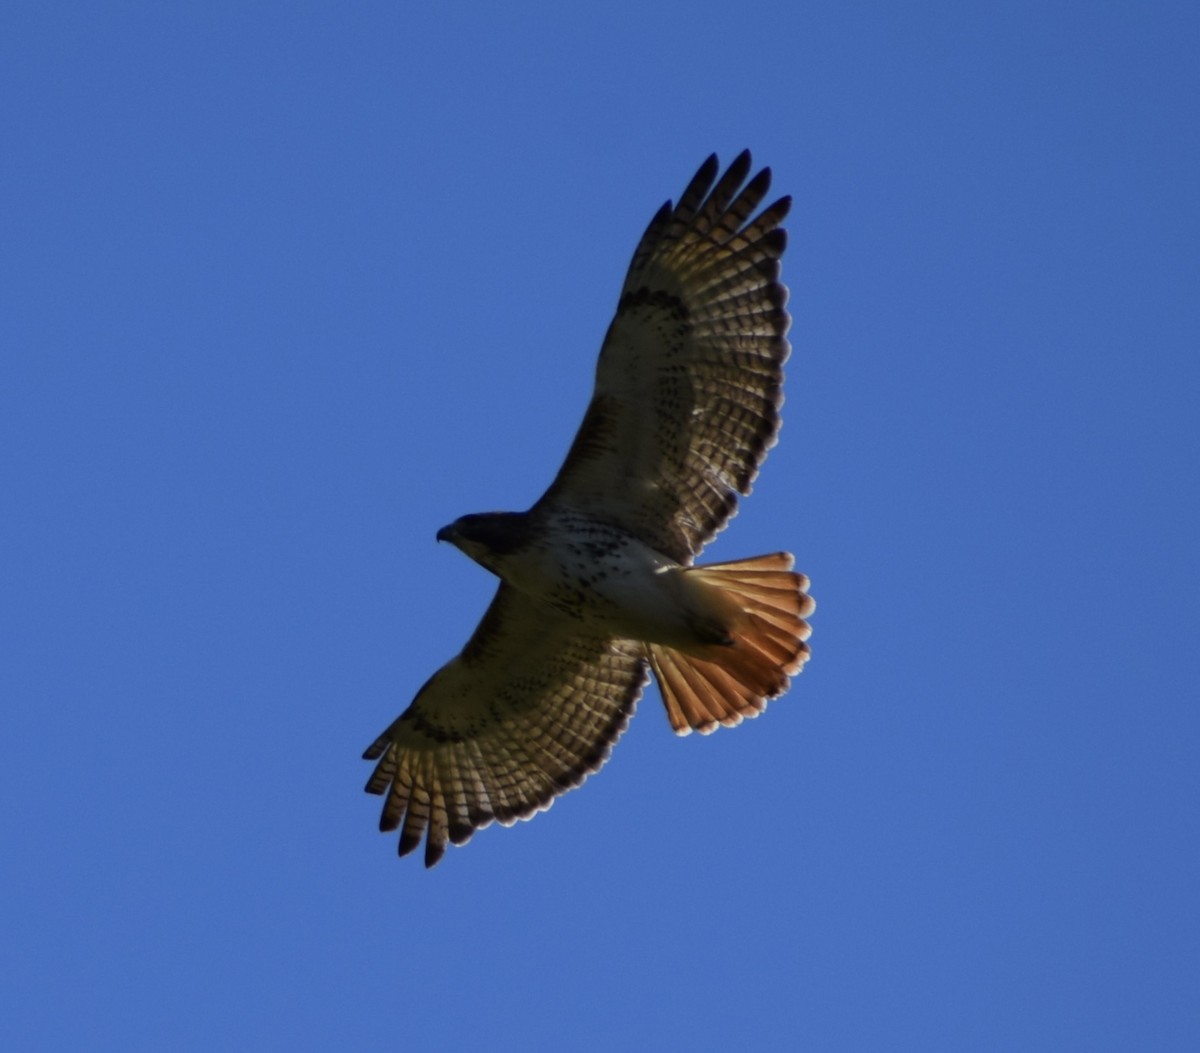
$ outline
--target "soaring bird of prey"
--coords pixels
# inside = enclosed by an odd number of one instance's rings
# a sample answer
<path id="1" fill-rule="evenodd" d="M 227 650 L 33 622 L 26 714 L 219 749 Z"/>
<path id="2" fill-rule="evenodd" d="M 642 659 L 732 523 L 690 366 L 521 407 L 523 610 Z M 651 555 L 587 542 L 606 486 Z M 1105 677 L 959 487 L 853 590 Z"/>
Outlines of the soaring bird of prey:
<path id="1" fill-rule="evenodd" d="M 493 601 L 466 646 L 423 685 L 410 706 L 367 749 L 363 758 L 378 762 L 365 789 L 384 798 L 380 829 L 399 830 L 399 854 L 408 854 L 425 838 L 426 867 L 493 821 L 508 825 L 542 810 L 605 763 L 653 670 L 673 730 L 680 735 L 739 724 L 783 692 L 808 658 L 808 582 L 785 552 L 698 567 L 693 560 L 731 517 L 779 432 L 784 363 L 789 353 L 787 291 L 779 279 L 790 198 L 784 197 L 756 213 L 770 186 L 769 168 L 750 178 L 751 156 L 744 151 L 720 177 L 716 156 L 707 158 L 674 206 L 669 200 L 655 215 L 635 251 L 598 363 L 593 397 L 566 459 L 548 490 L 528 511 L 467 514 L 437 533 L 501 579 Z"/>

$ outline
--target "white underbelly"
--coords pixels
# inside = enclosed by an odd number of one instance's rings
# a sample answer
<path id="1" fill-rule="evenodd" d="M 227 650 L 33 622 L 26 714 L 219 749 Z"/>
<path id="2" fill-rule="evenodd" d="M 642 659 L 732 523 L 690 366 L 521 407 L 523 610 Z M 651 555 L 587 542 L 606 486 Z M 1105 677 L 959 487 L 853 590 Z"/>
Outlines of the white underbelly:
<path id="1" fill-rule="evenodd" d="M 682 647 L 713 641 L 712 612 L 677 563 L 630 536 L 593 529 L 587 533 L 557 538 L 555 543 L 528 549 L 505 563 L 503 577 L 515 587 L 596 630 L 611 636 Z"/>

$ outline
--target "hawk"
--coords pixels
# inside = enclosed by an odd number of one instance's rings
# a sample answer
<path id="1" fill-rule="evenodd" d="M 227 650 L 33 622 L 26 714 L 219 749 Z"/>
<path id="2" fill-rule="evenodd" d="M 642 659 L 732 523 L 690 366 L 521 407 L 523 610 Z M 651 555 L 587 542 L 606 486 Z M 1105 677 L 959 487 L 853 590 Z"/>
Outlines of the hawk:
<path id="1" fill-rule="evenodd" d="M 605 763 L 653 671 L 673 730 L 680 735 L 738 724 L 784 692 L 809 655 L 809 584 L 786 552 L 696 567 L 693 560 L 735 513 L 738 495 L 746 495 L 780 427 L 782 367 L 789 353 L 787 291 L 779 280 L 789 196 L 757 212 L 771 184 L 769 168 L 752 176 L 748 150 L 720 176 L 716 155 L 706 159 L 675 205 L 668 201 L 654 217 L 636 249 L 598 361 L 593 398 L 557 477 L 529 511 L 468 514 L 436 533 L 501 579 L 493 601 L 461 653 L 429 678 L 406 711 L 367 748 L 363 759 L 378 761 L 365 790 L 384 797 L 380 828 L 398 833 L 401 857 L 424 841 L 427 868 L 494 820 L 506 826 L 541 811 Z"/>

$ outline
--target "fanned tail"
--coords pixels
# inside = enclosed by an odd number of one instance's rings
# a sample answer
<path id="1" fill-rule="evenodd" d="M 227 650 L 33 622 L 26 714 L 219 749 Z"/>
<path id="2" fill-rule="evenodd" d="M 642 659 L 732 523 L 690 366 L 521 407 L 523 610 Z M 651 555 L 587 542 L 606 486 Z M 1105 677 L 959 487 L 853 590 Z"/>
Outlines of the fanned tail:
<path id="1" fill-rule="evenodd" d="M 696 730 L 706 735 L 719 725 L 734 726 L 764 710 L 767 701 L 783 693 L 811 654 L 806 642 L 812 630 L 804 619 L 815 610 L 815 601 L 807 595 L 808 577 L 792 570 L 793 558 L 789 553 L 776 553 L 744 560 L 688 568 L 682 571 L 701 585 L 718 590 L 723 605 L 739 611 L 729 629 L 730 644 L 709 644 L 685 651 L 656 644 L 648 645 L 649 654 L 673 730 L 682 735 Z"/>

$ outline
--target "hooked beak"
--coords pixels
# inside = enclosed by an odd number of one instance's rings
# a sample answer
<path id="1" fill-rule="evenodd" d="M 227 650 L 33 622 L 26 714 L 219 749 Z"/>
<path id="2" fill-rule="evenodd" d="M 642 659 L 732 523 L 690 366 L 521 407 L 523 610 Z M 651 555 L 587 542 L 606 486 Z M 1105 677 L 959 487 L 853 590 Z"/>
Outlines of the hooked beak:
<path id="1" fill-rule="evenodd" d="M 454 538 L 454 525 L 450 524 L 438 530 L 436 537 L 437 542 L 453 542 Z"/>

